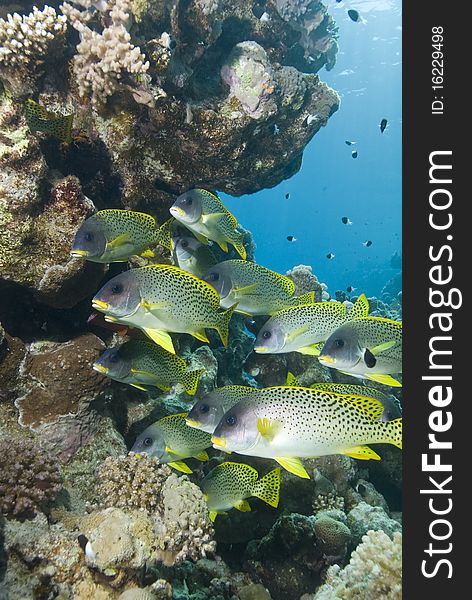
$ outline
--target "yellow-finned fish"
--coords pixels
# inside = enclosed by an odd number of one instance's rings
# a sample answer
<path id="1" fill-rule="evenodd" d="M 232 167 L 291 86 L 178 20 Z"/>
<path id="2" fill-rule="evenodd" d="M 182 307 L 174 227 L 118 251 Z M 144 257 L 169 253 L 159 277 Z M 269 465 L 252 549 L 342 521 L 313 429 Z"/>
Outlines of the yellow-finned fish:
<path id="1" fill-rule="evenodd" d="M 210 240 L 216 242 L 224 252 L 228 252 L 228 244 L 232 244 L 242 259 L 246 260 L 246 251 L 243 244 L 243 233 L 237 230 L 238 223 L 236 219 L 225 207 L 218 197 L 203 189 L 192 189 L 179 196 L 170 209 L 171 215 L 194 233 L 198 240 L 206 244 Z"/>
<path id="2" fill-rule="evenodd" d="M 92 367 L 96 370 L 117 381 L 128 384 L 145 392 L 151 387 L 156 387 L 166 392 L 170 391 L 172 384 L 180 383 L 189 395 L 194 395 L 197 389 L 199 379 L 205 369 L 189 371 L 184 360 L 177 355 L 169 352 L 160 346 L 145 340 L 131 340 L 119 346 L 107 349 L 97 360 Z"/>
<path id="3" fill-rule="evenodd" d="M 159 461 L 185 473 L 193 473 L 183 459 L 192 457 L 202 461 L 208 461 L 208 456 L 205 450 L 211 446 L 211 434 L 186 426 L 185 419 L 188 413 L 181 413 L 164 417 L 147 428 L 137 437 L 130 452 L 137 454 L 146 454 L 152 458 L 157 457 Z"/>
<path id="4" fill-rule="evenodd" d="M 240 454 L 274 459 L 287 470 L 301 477 L 309 477 L 299 457 L 316 457 L 334 454 L 342 454 L 364 460 L 380 460 L 379 455 L 366 445 L 373 443 L 387 443 L 402 448 L 402 418 L 386 422 L 380 420 L 384 410 L 383 404 L 374 398 L 299 387 L 277 386 L 261 390 L 257 395 L 242 400 L 225 414 L 213 432 L 212 441 L 215 448 Z"/>
<path id="5" fill-rule="evenodd" d="M 210 512 L 210 518 L 213 522 L 218 514 L 223 514 L 230 509 L 235 508 L 243 512 L 247 512 L 252 509 L 246 499 L 253 496 L 259 498 L 276 509 L 279 502 L 280 480 L 280 468 L 274 469 L 260 479 L 257 470 L 245 463 L 225 462 L 218 466 L 208 473 L 200 484 Z"/>
<path id="6" fill-rule="evenodd" d="M 25 118 L 28 127 L 32 133 L 43 132 L 52 136 L 66 143 L 72 142 L 72 129 L 74 114 L 66 115 L 60 115 L 50 112 L 43 106 L 38 103 L 31 98 L 25 101 Z"/>
<path id="7" fill-rule="evenodd" d="M 153 216 L 144 213 L 119 209 L 107 209 L 99 211 L 90 217 L 82 224 L 77 232 L 72 246 L 71 255 L 100 263 L 124 262 L 134 255 L 139 255 L 153 257 L 154 255 L 150 248 L 157 245 L 161 245 L 170 249 L 170 239 L 166 222 L 160 228 Z"/>
<path id="8" fill-rule="evenodd" d="M 196 277 L 174 266 L 159 264 L 128 270 L 114 277 L 103 286 L 92 300 L 92 306 L 105 314 L 105 320 L 142 329 L 152 340 L 170 352 L 175 352 L 171 337 L 168 332 L 187 333 L 207 343 L 206 328 L 217 330 L 224 345 L 228 344 L 228 329 L 229 321 L 234 310 L 234 306 L 223 312 L 219 312 L 219 297 L 213 287 Z"/>
<path id="9" fill-rule="evenodd" d="M 190 411 L 186 420 L 188 425 L 207 432 L 212 433 L 219 422 L 225 413 L 242 399 L 252 394 L 256 394 L 261 390 L 247 386 L 233 385 L 229 385 L 212 390 L 196 402 Z"/>
<path id="10" fill-rule="evenodd" d="M 241 260 L 227 260 L 211 267 L 202 278 L 215 288 L 220 297 L 220 304 L 224 309 L 237 303 L 236 312 L 253 316 L 258 315 L 270 315 L 289 307 L 314 303 L 314 291 L 300 296 L 295 296 L 295 284 L 292 279 L 264 267 L 254 262 Z"/>
<path id="11" fill-rule="evenodd" d="M 332 333 L 320 351 L 319 361 L 323 365 L 334 368 L 342 372 L 356 377 L 369 379 L 389 386 L 400 387 L 401 383 L 390 375 L 402 372 L 402 322 L 378 317 L 366 317 L 352 320 L 346 323 Z"/>
<path id="12" fill-rule="evenodd" d="M 214 265 L 218 262 L 209 246 L 203 244 L 188 233 L 187 235 L 180 235 L 172 236 L 172 244 L 173 248 L 172 252 L 174 264 L 180 268 L 202 279 L 204 274 Z"/>
<path id="13" fill-rule="evenodd" d="M 333 332 L 347 321 L 359 317 L 368 316 L 369 306 L 367 298 L 362 293 L 348 313 L 346 308 L 342 303 L 335 301 L 318 302 L 311 304 L 284 309 L 271 317 L 260 330 L 255 341 L 255 353 L 286 353 L 295 351 L 303 354 L 318 355 L 320 350 L 320 342 L 324 342 Z"/>

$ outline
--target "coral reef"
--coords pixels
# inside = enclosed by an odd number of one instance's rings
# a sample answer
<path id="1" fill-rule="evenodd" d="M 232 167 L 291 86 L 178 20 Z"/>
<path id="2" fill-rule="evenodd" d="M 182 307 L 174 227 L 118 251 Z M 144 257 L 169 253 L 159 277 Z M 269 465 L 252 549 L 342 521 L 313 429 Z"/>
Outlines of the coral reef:
<path id="1" fill-rule="evenodd" d="M 323 289 L 322 285 L 314 273 L 311 266 L 307 265 L 298 265 L 286 272 L 286 275 L 294 281 L 295 285 L 295 295 L 301 295 L 313 291 L 315 296 L 315 301 L 318 302 L 322 301 L 323 297 L 322 298 Z"/>
<path id="2" fill-rule="evenodd" d="M 22 439 L 10 437 L 1 437 L 0 442 L 0 454 L 2 461 L 0 472 L 0 513 L 12 516 L 16 518 L 33 518 L 37 512 L 46 512 L 62 487 L 62 480 L 60 471 L 55 460 L 30 439 Z"/>
<path id="3" fill-rule="evenodd" d="M 381 597 L 390 600 L 399 600 L 402 596 L 402 537 L 400 533 L 395 533 L 392 539 L 382 531 L 371 530 L 362 538 L 362 542 L 352 554 L 349 565 L 342 569 L 335 564 L 328 570 L 326 582 L 314 596 L 313 600 L 330 600 L 337 598 L 348 600 L 354 600 L 360 598 L 364 600 L 376 600 Z"/>

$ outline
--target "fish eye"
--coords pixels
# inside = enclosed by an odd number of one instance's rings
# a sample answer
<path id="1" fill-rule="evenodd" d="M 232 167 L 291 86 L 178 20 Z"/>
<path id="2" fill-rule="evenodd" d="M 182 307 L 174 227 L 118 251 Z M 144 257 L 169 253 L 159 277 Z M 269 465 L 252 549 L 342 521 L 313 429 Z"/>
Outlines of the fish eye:
<path id="1" fill-rule="evenodd" d="M 232 415 L 228 415 L 225 420 L 227 425 L 232 426 L 233 426 L 237 423 L 237 419 L 236 416 Z"/>
<path id="2" fill-rule="evenodd" d="M 152 444 L 152 438 L 148 437 L 144 439 L 143 442 L 145 446 L 151 446 Z"/>
<path id="3" fill-rule="evenodd" d="M 123 284 L 119 283 L 117 283 L 112 286 L 111 291 L 114 294 L 121 294 L 123 291 Z"/>
<path id="4" fill-rule="evenodd" d="M 335 341 L 334 339 L 334 345 L 336 348 L 340 348 L 344 347 L 345 343 L 344 340 L 340 339 L 336 339 Z"/>
<path id="5" fill-rule="evenodd" d="M 182 248 L 187 248 L 188 246 L 189 245 L 187 240 L 183 240 L 181 243 Z"/>
<path id="6" fill-rule="evenodd" d="M 208 277 L 209 281 L 218 281 L 219 279 L 219 274 L 216 272 L 211 272 Z"/>
<path id="7" fill-rule="evenodd" d="M 117 363 L 119 360 L 118 352 L 110 355 L 109 360 L 112 363 Z"/>
<path id="8" fill-rule="evenodd" d="M 201 404 L 200 411 L 202 413 L 207 413 L 209 410 L 209 405 L 207 404 L 203 404 L 202 406 Z"/>
<path id="9" fill-rule="evenodd" d="M 86 232 L 84 236 L 85 241 L 90 242 L 94 240 L 94 234 L 91 232 Z"/>
<path id="10" fill-rule="evenodd" d="M 264 331 L 262 335 L 263 339 L 269 339 L 271 336 L 272 335 L 270 331 L 266 330 L 267 331 Z"/>
<path id="11" fill-rule="evenodd" d="M 190 197 L 186 197 L 183 199 L 183 203 L 189 205 L 187 206 L 191 206 L 193 202 L 192 198 Z"/>

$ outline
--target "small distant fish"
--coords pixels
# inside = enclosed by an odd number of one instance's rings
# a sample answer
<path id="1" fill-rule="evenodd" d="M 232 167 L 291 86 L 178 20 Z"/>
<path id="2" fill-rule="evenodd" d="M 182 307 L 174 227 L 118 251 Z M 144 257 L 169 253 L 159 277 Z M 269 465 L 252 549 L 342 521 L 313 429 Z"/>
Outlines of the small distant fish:
<path id="1" fill-rule="evenodd" d="M 388 124 L 387 119 L 383 118 L 381 121 L 379 126 L 380 128 L 381 133 L 383 133 L 385 130 Z"/>
<path id="2" fill-rule="evenodd" d="M 328 260 L 332 260 L 335 256 L 335 254 L 333 253 L 328 253 L 326 256 L 326 257 Z"/>
<path id="3" fill-rule="evenodd" d="M 366 241 L 361 244 L 365 247 L 369 247 L 371 246 L 373 242 L 369 240 Z"/>
<path id="4" fill-rule="evenodd" d="M 269 22 L 271 19 L 270 15 L 266 12 L 265 12 L 261 15 L 260 20 L 262 22 Z"/>
<path id="5" fill-rule="evenodd" d="M 50 135 L 66 143 L 72 142 L 72 134 L 71 136 L 74 114 L 64 116 L 49 112 L 46 108 L 30 98 L 25 102 L 25 116 L 27 125 L 32 134 L 39 131 Z"/>
<path id="6" fill-rule="evenodd" d="M 362 19 L 358 11 L 354 9 L 350 9 L 347 11 L 348 15 L 353 22 L 360 22 Z"/>
<path id="7" fill-rule="evenodd" d="M 130 451 L 135 454 L 146 454 L 151 458 L 158 458 L 160 462 L 168 465 L 184 473 L 193 473 L 183 459 L 192 457 L 202 461 L 208 461 L 208 456 L 204 449 L 211 447 L 211 435 L 201 430 L 189 427 L 185 421 L 188 413 L 181 413 L 167 416 L 152 424 L 139 435 Z"/>
<path id="8" fill-rule="evenodd" d="M 351 222 L 349 218 L 345 216 L 341 218 L 342 223 L 346 225 L 352 225 L 352 220 Z"/>
<path id="9" fill-rule="evenodd" d="M 351 141 L 347 140 L 346 139 L 345 144 L 349 146 L 357 144 L 356 143 L 355 141 Z"/>
<path id="10" fill-rule="evenodd" d="M 320 120 L 320 116 L 316 113 L 315 113 L 307 116 L 306 120 L 306 124 L 309 126 L 312 122 L 316 122 L 316 121 Z"/>
<path id="11" fill-rule="evenodd" d="M 274 135 L 279 135 L 280 133 L 280 128 L 276 125 L 278 124 L 274 124 Z"/>
<path id="12" fill-rule="evenodd" d="M 290 197 L 290 193 L 286 193 L 285 195 L 285 199 L 289 199 Z"/>
<path id="13" fill-rule="evenodd" d="M 244 463 L 226 462 L 219 465 L 207 474 L 200 484 L 209 509 L 210 518 L 213 522 L 218 514 L 223 514 L 228 510 L 235 508 L 243 512 L 247 512 L 251 509 L 246 499 L 252 496 L 257 497 L 276 509 L 279 501 L 280 479 L 280 468 L 274 469 L 260 479 L 257 471 L 252 467 Z"/>
<path id="14" fill-rule="evenodd" d="M 163 32 L 160 37 L 160 41 L 163 47 L 170 51 L 174 50 L 176 46 L 176 42 L 167 32 Z"/>
<path id="15" fill-rule="evenodd" d="M 358 157 L 358 152 L 357 150 L 353 150 L 351 154 L 354 159 Z"/>
<path id="16" fill-rule="evenodd" d="M 159 227 L 154 217 L 145 213 L 119 209 L 107 209 L 98 212 L 87 219 L 80 227 L 75 236 L 72 246 L 71 255 L 75 257 L 80 257 L 93 262 L 106 263 L 127 261 L 132 255 L 140 255 L 154 257 L 154 253 L 150 250 L 150 246 L 161 245 L 170 248 L 170 240 L 167 236 L 167 228 L 166 224 Z"/>
<path id="17" fill-rule="evenodd" d="M 352 293 L 356 289 L 358 289 L 352 286 L 348 286 L 346 289 L 347 292 L 350 293 Z"/>
<path id="18" fill-rule="evenodd" d="M 180 195 L 170 209 L 171 215 L 186 227 L 191 230 L 201 243 L 206 244 L 211 240 L 217 243 L 224 252 L 228 252 L 228 244 L 232 244 L 243 260 L 246 260 L 246 252 L 243 242 L 244 234 L 237 229 L 238 225 L 237 219 L 228 211 L 218 197 L 205 189 L 192 189 Z"/>
<path id="19" fill-rule="evenodd" d="M 297 240 L 297 238 L 291 235 L 290 235 L 286 237 L 287 241 L 292 242 L 296 242 Z"/>

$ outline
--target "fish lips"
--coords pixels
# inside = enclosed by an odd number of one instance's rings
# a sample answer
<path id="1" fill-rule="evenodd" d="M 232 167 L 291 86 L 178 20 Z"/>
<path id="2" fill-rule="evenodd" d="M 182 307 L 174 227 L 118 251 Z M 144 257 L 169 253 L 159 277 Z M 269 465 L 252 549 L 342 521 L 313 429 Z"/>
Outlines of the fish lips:
<path id="1" fill-rule="evenodd" d="M 227 443 L 225 438 L 217 437 L 213 436 L 211 439 L 214 448 L 219 449 L 225 449 L 227 444 Z"/>
<path id="2" fill-rule="evenodd" d="M 318 361 L 322 364 L 324 364 L 328 366 L 333 365 L 336 363 L 336 359 L 330 356 L 326 355 L 321 355 L 319 356 L 318 357 Z"/>
<path id="3" fill-rule="evenodd" d="M 70 253 L 70 254 L 72 257 L 81 258 L 85 258 L 89 256 L 89 252 L 85 250 L 75 249 L 73 249 Z"/>
<path id="4" fill-rule="evenodd" d="M 268 351 L 266 347 L 262 346 L 255 346 L 254 348 L 254 352 L 262 354 L 264 353 L 268 353 Z"/>
<path id="5" fill-rule="evenodd" d="M 110 369 L 104 366 L 99 363 L 94 363 L 93 365 L 93 369 L 98 372 L 102 374 L 107 375 Z"/>
<path id="6" fill-rule="evenodd" d="M 195 428 L 199 428 L 200 424 L 199 421 L 196 420 L 192 418 L 186 418 L 185 421 L 188 426 Z"/>
<path id="7" fill-rule="evenodd" d="M 92 307 L 100 311 L 106 311 L 109 307 L 109 303 L 106 302 L 101 300 L 96 299 L 92 299 Z"/>

